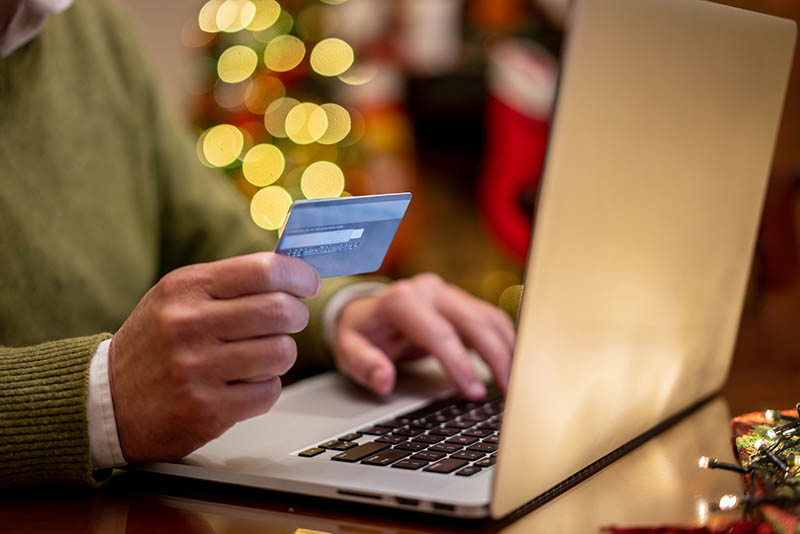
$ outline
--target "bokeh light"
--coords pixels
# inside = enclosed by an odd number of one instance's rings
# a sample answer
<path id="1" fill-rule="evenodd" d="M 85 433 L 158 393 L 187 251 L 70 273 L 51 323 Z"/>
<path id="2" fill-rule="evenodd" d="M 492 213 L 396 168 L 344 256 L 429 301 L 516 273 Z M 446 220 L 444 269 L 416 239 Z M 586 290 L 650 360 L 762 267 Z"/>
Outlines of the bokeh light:
<path id="1" fill-rule="evenodd" d="M 346 109 L 338 104 L 331 103 L 327 103 L 320 106 L 327 116 L 327 128 L 325 132 L 317 141 L 322 144 L 334 144 L 339 142 L 347 136 L 351 128 L 351 120 L 350 115 Z"/>
<path id="2" fill-rule="evenodd" d="M 248 110 L 253 114 L 260 115 L 265 113 L 269 104 L 274 101 L 285 96 L 285 87 L 279 79 L 273 76 L 262 74 L 254 77 L 247 85 L 244 96 L 244 103 Z"/>
<path id="3" fill-rule="evenodd" d="M 275 137 L 279 137 L 284 138 L 288 136 L 285 128 L 285 123 L 287 115 L 293 108 L 299 104 L 297 100 L 290 97 L 283 97 L 272 101 L 268 106 L 264 116 L 265 127 L 269 133 Z"/>
<path id="4" fill-rule="evenodd" d="M 336 164 L 326 161 L 319 161 L 310 165 L 303 173 L 301 179 L 301 190 L 304 196 L 309 199 L 326 198 L 337 197 L 341 195 L 344 189 L 345 181 L 343 172 Z"/>
<path id="5" fill-rule="evenodd" d="M 349 85 L 363 85 L 374 79 L 378 71 L 378 66 L 373 63 L 367 63 L 355 65 L 345 72 L 339 75 L 338 79 Z"/>
<path id="6" fill-rule="evenodd" d="M 299 38 L 289 35 L 279 35 L 271 40 L 266 46 L 264 54 L 264 60 L 265 64 L 270 70 L 278 72 L 283 72 L 291 70 L 301 63 L 305 55 L 305 45 Z"/>
<path id="7" fill-rule="evenodd" d="M 204 154 L 204 143 L 207 131 L 206 133 L 204 130 L 198 138 L 196 145 L 196 151 L 198 158 L 202 165 L 211 168 L 215 168 L 206 158 Z"/>
<path id="8" fill-rule="evenodd" d="M 265 44 L 269 43 L 272 39 L 278 36 L 287 34 L 292 30 L 294 23 L 293 17 L 286 11 L 281 11 L 276 21 L 270 26 L 264 30 L 253 32 L 252 36 L 258 41 Z"/>
<path id="9" fill-rule="evenodd" d="M 258 191 L 253 197 L 250 205 L 251 219 L 260 227 L 269 230 L 277 230 L 282 226 L 292 202 L 292 197 L 285 189 L 279 186 L 270 186 Z"/>
<path id="10" fill-rule="evenodd" d="M 252 184 L 256 186 L 263 187 L 272 184 L 279 178 L 283 171 L 285 166 L 285 159 L 283 154 L 276 146 L 269 144 L 259 144 L 252 147 L 246 154 L 243 160 L 242 168 L 245 179 Z"/>
<path id="11" fill-rule="evenodd" d="M 330 38 L 320 41 L 313 49 L 310 56 L 310 63 L 313 70 L 319 74 L 325 76 L 338 76 L 344 72 L 352 66 L 354 59 L 353 49 L 345 41 L 335 38 Z"/>
<path id="12" fill-rule="evenodd" d="M 234 162 L 241 152 L 244 144 L 244 137 L 241 131 L 236 127 L 229 124 L 223 124 L 212 127 L 204 133 L 203 148 L 203 153 L 208 163 L 216 167 L 224 167 Z"/>
<path id="13" fill-rule="evenodd" d="M 236 111 L 242 109 L 244 102 L 246 87 L 242 84 L 231 84 L 218 81 L 214 84 L 213 93 L 214 100 L 219 106 L 232 111 Z"/>
<path id="14" fill-rule="evenodd" d="M 237 83 L 246 79 L 254 72 L 258 62 L 258 56 L 255 51 L 246 46 L 240 45 L 236 45 L 228 48 L 220 55 L 217 66 L 218 75 L 221 80 L 228 83 Z"/>
<path id="15" fill-rule="evenodd" d="M 224 0 L 211 0 L 204 4 L 199 13 L 198 18 L 198 23 L 201 30 L 210 33 L 215 33 L 219 31 L 219 28 L 216 21 L 218 12 L 220 7 L 224 2 Z"/>
<path id="16" fill-rule="evenodd" d="M 255 14 L 251 22 L 247 25 L 247 29 L 253 31 L 261 31 L 266 29 L 273 25 L 278 19 L 281 13 L 281 7 L 276 0 L 251 0 L 255 6 Z"/>
<path id="17" fill-rule="evenodd" d="M 512 318 L 512 320 L 516 320 L 518 312 L 520 307 L 523 290 L 523 285 L 517 284 L 508 287 L 502 291 L 498 300 L 498 307 L 507 312 Z"/>
<path id="18" fill-rule="evenodd" d="M 290 110 L 285 119 L 285 130 L 288 137 L 294 142 L 300 144 L 306 144 L 311 143 L 321 138 L 326 131 L 328 126 L 328 117 L 326 112 L 319 106 L 313 103 L 305 102 L 297 105 Z"/>
<path id="19" fill-rule="evenodd" d="M 243 29 L 251 23 L 256 13 L 256 5 L 250 0 L 226 0 L 219 8 L 216 15 L 216 23 L 220 31 L 225 32 L 237 32 Z"/>
<path id="20" fill-rule="evenodd" d="M 186 47 L 198 48 L 206 46 L 214 37 L 213 33 L 202 31 L 196 23 L 192 20 L 187 20 L 182 27 L 181 32 L 181 41 Z"/>

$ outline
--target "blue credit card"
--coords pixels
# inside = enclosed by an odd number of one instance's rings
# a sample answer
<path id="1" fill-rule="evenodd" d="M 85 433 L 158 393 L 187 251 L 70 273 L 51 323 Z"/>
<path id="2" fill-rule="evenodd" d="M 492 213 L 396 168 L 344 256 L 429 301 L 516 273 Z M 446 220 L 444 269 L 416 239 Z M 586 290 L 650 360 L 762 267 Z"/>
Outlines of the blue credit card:
<path id="1" fill-rule="evenodd" d="M 291 206 L 286 224 L 274 252 L 300 258 L 314 267 L 321 278 L 373 272 L 379 269 L 391 242 L 411 200 L 411 193 L 403 193 L 295 201 Z"/>

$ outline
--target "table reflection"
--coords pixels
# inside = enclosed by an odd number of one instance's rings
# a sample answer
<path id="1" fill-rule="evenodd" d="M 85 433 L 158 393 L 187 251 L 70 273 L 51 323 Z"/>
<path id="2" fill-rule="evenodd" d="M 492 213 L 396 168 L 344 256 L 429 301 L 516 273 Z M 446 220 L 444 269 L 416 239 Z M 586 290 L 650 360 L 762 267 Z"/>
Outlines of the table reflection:
<path id="1" fill-rule="evenodd" d="M 701 407 L 679 422 L 577 486 L 509 525 L 488 521 L 461 521 L 369 506 L 181 479 L 145 473 L 124 473 L 99 491 L 34 488 L 0 492 L 0 532 L 56 531 L 149 534 L 176 532 L 195 534 L 223 534 L 243 532 L 293 534 L 333 533 L 338 534 L 393 534 L 471 532 L 499 532 L 506 534 L 537 532 L 583 533 L 596 532 L 603 526 L 621 526 L 702 525 L 710 519 L 708 503 L 718 501 L 723 494 L 742 492 L 742 479 L 734 473 L 698 468 L 698 458 L 704 455 L 716 457 L 724 461 L 735 461 L 729 424 L 730 414 L 725 400 L 717 398 Z M 735 511 L 726 517 L 736 518 Z"/>
<path id="2" fill-rule="evenodd" d="M 503 534 L 556 531 L 561 532 L 596 532 L 601 526 L 654 526 L 671 525 L 696 526 L 706 524 L 709 519 L 708 503 L 718 501 L 723 494 L 742 492 L 742 479 L 737 474 L 719 470 L 703 470 L 698 467 L 698 458 L 704 455 L 716 457 L 721 460 L 735 462 L 729 423 L 730 415 L 726 402 L 721 398 L 716 398 L 681 421 L 582 483 L 502 530 Z"/>

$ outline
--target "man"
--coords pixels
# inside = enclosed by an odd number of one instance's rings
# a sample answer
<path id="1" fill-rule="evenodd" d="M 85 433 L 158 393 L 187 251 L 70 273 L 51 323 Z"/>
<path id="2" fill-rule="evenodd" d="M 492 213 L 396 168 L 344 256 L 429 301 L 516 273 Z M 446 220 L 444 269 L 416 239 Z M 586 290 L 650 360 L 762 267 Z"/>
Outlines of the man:
<path id="1" fill-rule="evenodd" d="M 107 468 L 131 462 L 174 459 L 183 456 L 243 419 L 268 411 L 280 394 L 280 376 L 293 366 L 322 367 L 332 364 L 378 394 L 390 392 L 395 380 L 394 360 L 426 353 L 435 356 L 466 398 L 479 398 L 485 394 L 464 347 L 473 346 L 489 366 L 498 385 L 505 389 L 514 334 L 510 320 L 500 311 L 429 274 L 385 286 L 353 285 L 354 280 L 336 279 L 321 283 L 315 271 L 301 260 L 262 252 L 274 244 L 249 221 L 243 201 L 229 184 L 197 163 L 191 142 L 165 110 L 126 26 L 103 0 L 8 0 L 0 5 L 0 339 L 0 485 L 72 483 L 95 484 L 107 476 Z"/>

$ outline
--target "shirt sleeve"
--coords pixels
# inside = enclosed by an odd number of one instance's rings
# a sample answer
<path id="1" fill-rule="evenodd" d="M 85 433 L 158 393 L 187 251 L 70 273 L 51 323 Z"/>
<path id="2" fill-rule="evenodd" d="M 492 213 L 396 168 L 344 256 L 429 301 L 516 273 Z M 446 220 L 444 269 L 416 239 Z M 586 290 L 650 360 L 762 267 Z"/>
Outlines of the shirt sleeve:
<path id="1" fill-rule="evenodd" d="M 117 431 L 109 378 L 109 350 L 111 339 L 101 342 L 91 360 L 89 378 L 88 393 L 86 401 L 91 462 L 94 469 L 104 469 L 121 466 L 127 463 L 122 452 Z"/>

